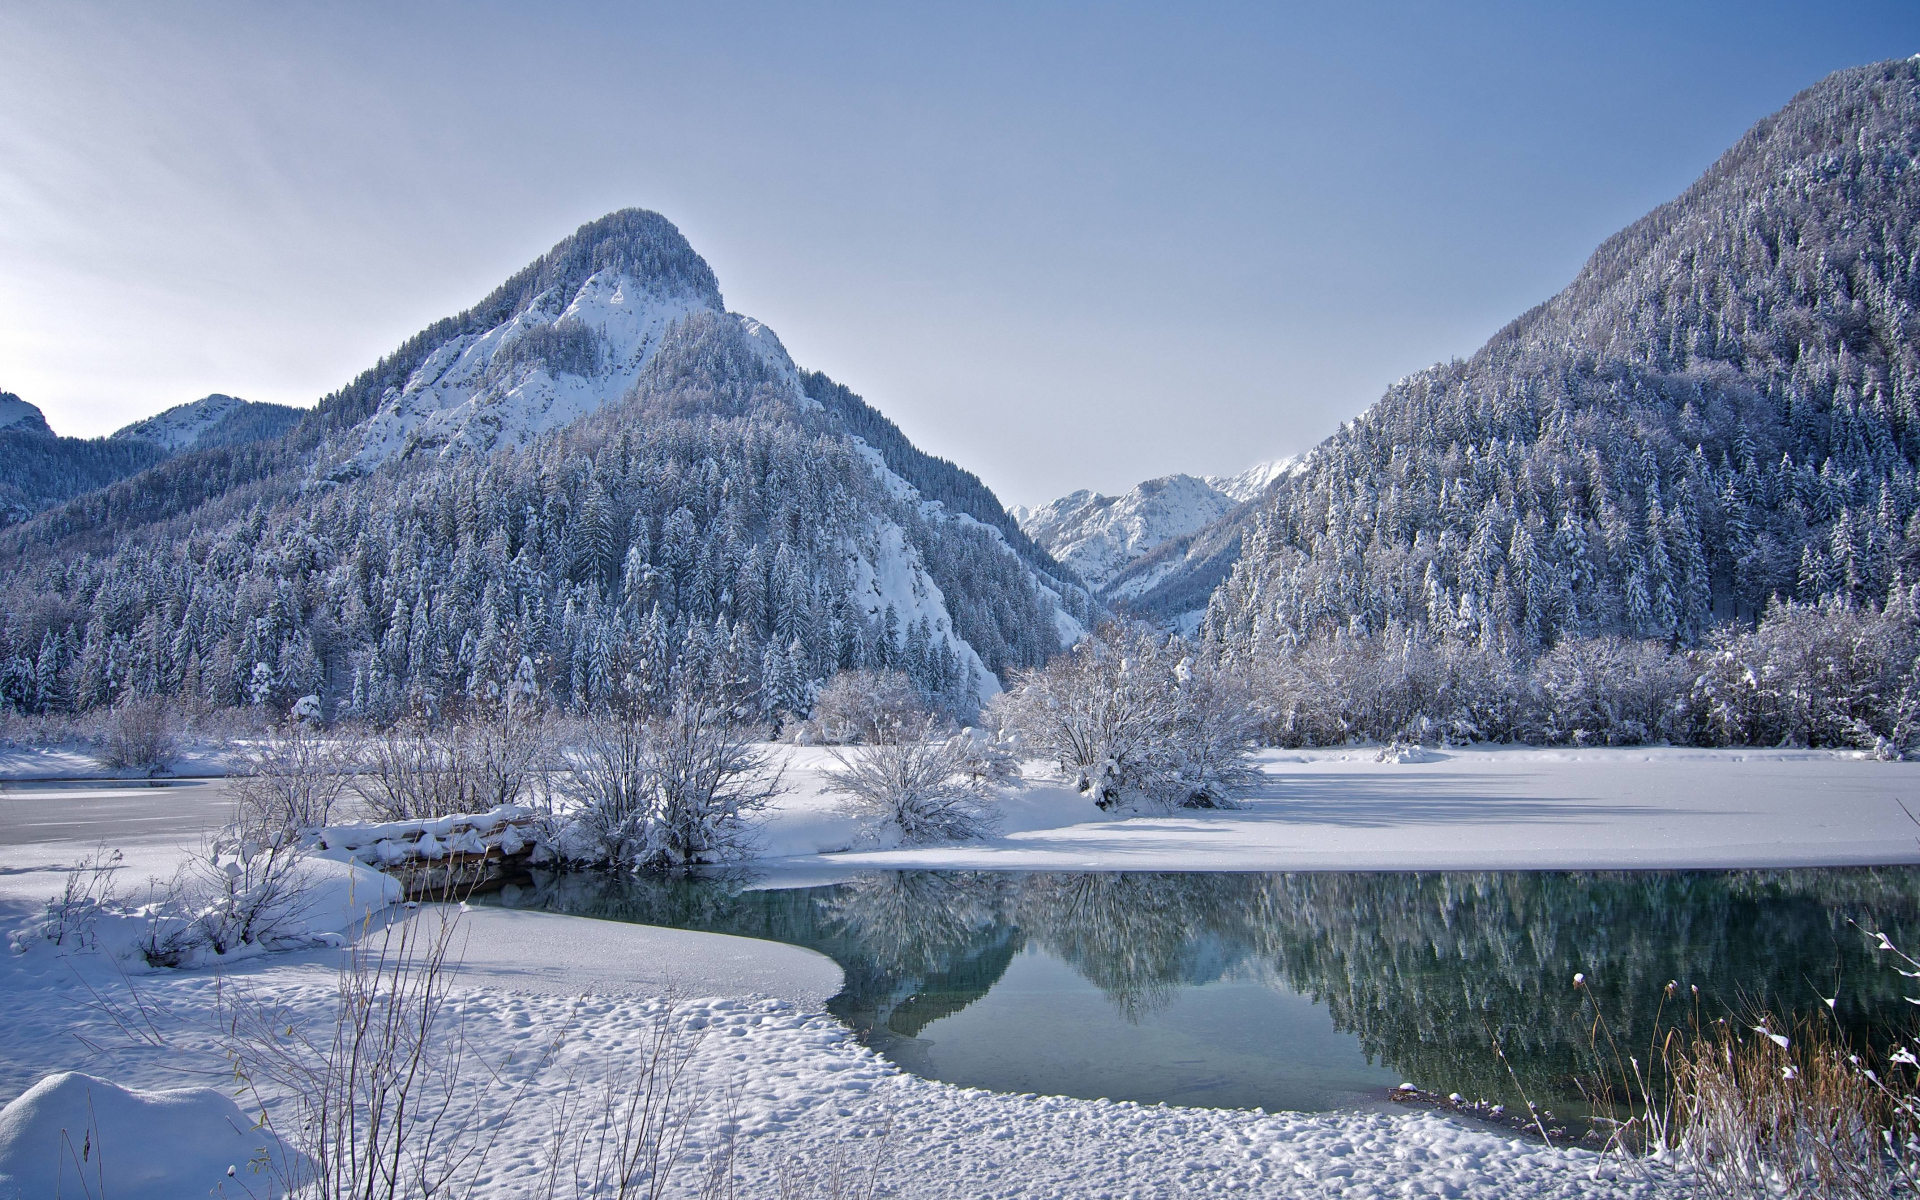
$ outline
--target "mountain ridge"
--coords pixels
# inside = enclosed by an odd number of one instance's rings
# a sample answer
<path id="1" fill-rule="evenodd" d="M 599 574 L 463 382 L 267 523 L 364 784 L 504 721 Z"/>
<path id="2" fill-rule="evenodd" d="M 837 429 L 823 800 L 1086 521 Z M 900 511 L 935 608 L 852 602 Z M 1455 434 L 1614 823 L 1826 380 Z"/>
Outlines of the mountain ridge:
<path id="1" fill-rule="evenodd" d="M 315 693 L 331 711 L 385 721 L 401 713 L 534 692 L 558 707 L 658 706 L 683 687 L 711 688 L 770 713 L 804 711 L 810 687 L 841 666 L 904 670 L 931 701 L 964 716 L 998 689 L 1001 671 L 1040 663 L 1083 630 L 1094 610 L 1075 580 L 1024 535 L 976 477 L 914 448 L 891 422 L 824 376 L 801 373 L 770 328 L 725 308 L 710 269 L 665 217 L 630 209 L 586 224 L 465 312 L 432 324 L 306 413 L 276 442 L 190 451 L 3 534 L 16 621 L 0 663 L 0 692 L 30 710 L 91 707 L 129 693 L 189 691 L 215 703 L 285 703 Z"/>
<path id="2" fill-rule="evenodd" d="M 1726 621 L 1752 622 L 1775 598 L 1881 604 L 1916 565 L 1911 527 L 1920 439 L 1920 64 L 1905 60 L 1836 71 L 1757 123 L 1683 192 L 1601 243 L 1568 287 L 1510 322 L 1471 356 L 1409 375 L 1275 484 L 1263 504 L 1206 535 L 1217 544 L 1238 535 L 1248 547 L 1207 611 L 1208 636 L 1231 647 L 1395 630 L 1528 652 L 1562 637 L 1610 633 L 1689 646 Z"/>

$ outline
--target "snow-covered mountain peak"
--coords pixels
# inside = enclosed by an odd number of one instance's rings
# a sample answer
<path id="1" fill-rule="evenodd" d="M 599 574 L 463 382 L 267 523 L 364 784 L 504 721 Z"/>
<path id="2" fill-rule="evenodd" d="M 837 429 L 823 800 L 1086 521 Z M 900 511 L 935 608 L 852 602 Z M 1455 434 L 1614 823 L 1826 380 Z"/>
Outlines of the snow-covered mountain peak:
<path id="1" fill-rule="evenodd" d="M 1091 586 L 1098 590 L 1130 563 L 1168 541 L 1204 527 L 1234 507 L 1235 501 L 1204 479 L 1178 474 L 1144 482 L 1118 498 L 1080 490 L 1018 517 L 1023 530 L 1061 562 L 1073 568 Z"/>
<path id="2" fill-rule="evenodd" d="M 0 392 L 0 431 L 27 432 L 52 434 L 42 412 L 38 407 L 9 392 Z"/>
<path id="3" fill-rule="evenodd" d="M 361 427 L 357 461 L 362 467 L 420 451 L 491 450 L 502 445 L 522 446 L 539 434 L 570 423 L 626 395 L 670 328 L 693 312 L 716 311 L 708 298 L 681 290 L 662 295 L 623 270 L 609 268 L 586 279 L 556 313 L 547 297 L 488 330 L 449 338 L 422 362 L 401 389 L 390 389 L 373 416 Z"/>
<path id="4" fill-rule="evenodd" d="M 1273 481 L 1295 470 L 1301 463 L 1301 456 L 1291 456 L 1259 464 L 1237 475 L 1206 477 L 1206 483 L 1238 503 L 1244 503 L 1260 496 Z"/>
<path id="5" fill-rule="evenodd" d="M 564 426 L 626 396 L 673 327 L 696 312 L 726 317 L 723 299 L 711 270 L 672 224 L 656 214 L 630 209 L 583 227 L 461 319 L 468 329 L 447 335 L 423 357 L 402 386 L 387 389 L 373 415 L 360 425 L 352 458 L 359 469 L 422 451 L 445 453 L 524 445 L 543 432 Z M 797 370 L 773 334 L 752 321 L 747 338 L 788 391 L 802 397 Z"/>
<path id="6" fill-rule="evenodd" d="M 1187 571 L 1182 556 L 1197 537 L 1240 506 L 1259 499 L 1277 479 L 1300 470 L 1305 459 L 1293 457 L 1265 462 L 1233 476 L 1197 477 L 1179 474 L 1144 482 L 1120 497 L 1107 497 L 1082 489 L 1038 508 L 1013 510 L 1022 530 L 1062 562 L 1074 568 L 1090 586 L 1110 600 L 1131 602 Z"/>
<path id="7" fill-rule="evenodd" d="M 117 438 L 139 438 L 154 442 L 171 452 L 178 452 L 191 446 L 204 434 L 247 407 L 248 402 L 235 397 L 215 393 L 193 402 L 175 406 L 149 418 L 127 425 L 110 436 Z"/>

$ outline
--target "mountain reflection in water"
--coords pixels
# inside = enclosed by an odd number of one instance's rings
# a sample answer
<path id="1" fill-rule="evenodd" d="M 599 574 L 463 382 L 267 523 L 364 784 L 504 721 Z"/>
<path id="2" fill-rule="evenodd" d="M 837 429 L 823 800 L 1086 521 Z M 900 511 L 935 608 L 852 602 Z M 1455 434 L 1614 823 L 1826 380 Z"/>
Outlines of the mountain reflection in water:
<path id="1" fill-rule="evenodd" d="M 1367 1103 L 1404 1078 L 1427 1089 L 1514 1102 L 1520 1098 L 1492 1048 L 1496 1037 L 1532 1098 L 1571 1108 L 1590 1069 L 1591 1009 L 1571 980 L 1583 972 L 1619 1043 L 1633 1052 L 1651 1042 L 1667 982 L 1699 986 L 1706 1017 L 1761 1008 L 1806 1011 L 1828 995 L 1850 1033 L 1877 1041 L 1909 1012 L 1898 977 L 1850 922 L 1920 946 L 1920 868 L 1702 872 L 1324 873 L 1277 874 L 870 871 L 824 886 L 782 887 L 777 876 L 723 875 L 685 880 L 561 874 L 502 895 L 502 904 L 770 939 L 817 949 L 843 966 L 847 985 L 828 1007 L 872 1046 L 914 1072 L 980 1087 L 1185 1103 L 1333 1109 Z"/>

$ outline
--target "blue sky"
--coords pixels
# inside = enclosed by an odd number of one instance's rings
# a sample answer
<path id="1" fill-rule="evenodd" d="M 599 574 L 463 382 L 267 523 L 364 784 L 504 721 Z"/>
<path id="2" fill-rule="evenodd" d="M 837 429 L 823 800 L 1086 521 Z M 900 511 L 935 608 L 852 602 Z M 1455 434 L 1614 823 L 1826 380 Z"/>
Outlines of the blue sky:
<path id="1" fill-rule="evenodd" d="M 623 205 L 655 208 L 677 223 L 716 270 L 730 306 L 771 324 L 801 364 L 829 372 L 893 416 L 920 445 L 977 471 L 1010 503 L 1034 503 L 1082 486 L 1113 492 L 1160 473 L 1225 473 L 1311 446 L 1406 372 L 1474 350 L 1496 328 L 1566 284 L 1598 241 L 1681 189 L 1750 125 L 1835 68 L 1920 52 L 1920 5 L 1822 4 L 861 5 L 7 4 L 0 23 L 0 384 L 43 406 L 57 432 L 92 435 L 212 391 L 306 405 L 432 320 L 467 306 L 583 221 Z"/>

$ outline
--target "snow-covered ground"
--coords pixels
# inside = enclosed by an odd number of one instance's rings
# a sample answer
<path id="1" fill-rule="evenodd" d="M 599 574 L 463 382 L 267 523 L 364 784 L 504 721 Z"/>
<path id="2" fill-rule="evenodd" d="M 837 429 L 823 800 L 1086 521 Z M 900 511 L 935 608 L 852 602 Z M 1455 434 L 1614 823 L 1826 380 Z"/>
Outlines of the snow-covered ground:
<path id="1" fill-rule="evenodd" d="M 645 1043 L 667 999 L 703 1030 L 691 1075 L 708 1095 L 734 1094 L 746 1143 L 747 1195 L 771 1194 L 779 1162 L 822 1158 L 887 1129 L 889 1194 L 908 1196 L 1435 1195 L 1602 1196 L 1674 1194 L 1671 1183 L 1574 1150 L 1550 1150 L 1429 1113 L 1308 1115 L 1179 1108 L 979 1092 L 910 1076 L 860 1045 L 820 1007 L 841 981 L 836 965 L 807 950 L 742 939 L 492 908 L 464 914 L 459 1008 L 474 1047 L 491 1061 L 534 1072 L 537 1090 L 616 1076 Z M 976 846 L 880 850 L 823 788 L 827 750 L 786 748 L 789 791 L 767 815 L 760 833 L 765 866 L 802 872 L 882 865 L 1031 868 L 1314 869 L 1795 865 L 1920 861 L 1920 845 L 1900 802 L 1920 792 L 1920 767 L 1831 752 L 1490 747 L 1382 755 L 1377 749 L 1263 753 L 1266 784 L 1239 811 L 1111 818 L 1041 772 L 1008 793 L 1002 834 Z M 44 943 L 0 963 L 0 1100 L 13 1100 L 50 1073 L 78 1070 L 135 1090 L 220 1086 L 231 1074 L 208 1016 L 215 989 L 240 984 L 317 1020 L 331 1010 L 337 949 L 260 956 L 212 971 L 122 974 L 98 954 L 65 956 Z M 30 921 L 92 840 L 7 846 L 0 870 L 0 924 L 10 931 Z M 484 1197 L 524 1194 L 537 1168 L 543 1122 L 521 1121 L 505 1131 Z M 167 875 L 182 852 L 175 838 L 137 836 L 121 837 L 126 881 Z M 127 1011 L 132 988 L 146 1005 L 163 1040 L 129 1038 L 101 998 Z M 6 1161 L 9 1132 L 45 1126 L 45 1112 L 21 1108 L 12 1127 L 0 1116 L 0 1165 Z M 568 1049 L 546 1067 L 526 1051 L 565 1027 Z M 699 1145 L 716 1144 L 718 1109 L 702 1124 Z M 46 1088 L 42 1109 L 85 1088 Z M 172 1102 L 179 1112 L 212 1111 L 190 1095 Z M 148 1101 L 113 1093 L 122 1108 Z"/>
<path id="2" fill-rule="evenodd" d="M 838 968 L 808 951 L 739 939 L 535 914 L 475 911 L 463 915 L 468 961 L 459 978 L 457 1009 L 472 1050 L 514 1080 L 533 1077 L 536 1095 L 573 1081 L 592 1087 L 642 1056 L 672 990 L 674 1011 L 699 1029 L 690 1084 L 715 1102 L 700 1122 L 696 1148 L 716 1146 L 724 1111 L 716 1098 L 730 1093 L 745 1142 L 743 1195 L 772 1196 L 781 1164 L 824 1162 L 847 1151 L 863 1162 L 885 1130 L 884 1194 L 917 1197 L 1132 1197 L 1226 1194 L 1277 1196 L 1649 1196 L 1671 1194 L 1663 1185 L 1584 1152 L 1544 1148 L 1428 1113 L 1309 1116 L 995 1094 L 914 1078 L 853 1041 L 846 1027 L 818 1011 L 822 992 L 838 985 Z M 122 977 L 96 954 L 62 957 L 44 945 L 1 962 L 0 1096 L 11 1101 L 48 1073 L 78 1070 L 123 1088 L 151 1090 L 231 1086 L 231 1072 L 210 1014 L 217 989 L 242 989 L 316 1022 L 332 1011 L 336 950 L 247 959 L 226 972 L 165 972 Z M 101 1122 L 96 1154 L 149 1166 L 159 1158 L 212 1170 L 240 1151 L 226 1122 L 176 1117 L 165 1156 L 134 1140 L 139 1121 Z M 522 1116 L 502 1129 L 480 1197 L 527 1195 L 538 1174 L 546 1121 Z M 59 873 L 29 867 L 0 878 L 0 917 L 17 926 L 58 883 Z M 61 1124 L 24 1104 L 0 1124 L 0 1174 L 26 1149 L 22 1138 Z M 123 1197 L 197 1194 L 229 1183 L 222 1174 L 112 1192 Z M 67 1081 L 68 1124 L 76 1125 L 86 1081 Z M 559 1057 L 544 1065 L 537 1051 L 560 1030 L 570 1031 Z M 129 871 L 164 866 L 164 849 L 137 852 Z M 173 1107 L 211 1111 L 205 1093 L 174 1098 Z M 132 1038 L 108 1009 L 141 1014 Z M 143 1100 L 115 1091 L 118 1110 Z"/>
<path id="3" fill-rule="evenodd" d="M 822 789 L 826 750 L 795 749 L 787 772 L 793 791 L 778 801 L 763 830 L 763 854 L 792 866 L 899 866 L 1013 869 L 1253 870 L 1574 869 L 1865 865 L 1920 862 L 1920 831 L 1901 804 L 1920 814 L 1920 764 L 1878 762 L 1851 751 L 1642 748 L 1556 749 L 1498 746 L 1404 752 L 1383 763 L 1379 748 L 1262 752 L 1263 785 L 1235 811 L 1111 816 L 1030 765 L 1028 782 L 1007 795 L 1001 836 L 980 843 L 907 849 L 863 849 L 859 829 Z"/>
<path id="4" fill-rule="evenodd" d="M 112 770 L 102 766 L 95 748 L 76 741 L 51 745 L 0 744 L 0 781 L 126 779 L 147 778 L 152 772 L 139 769 Z M 227 745 L 201 740 L 182 745 L 174 756 L 167 774 L 176 777 L 199 777 L 222 776 L 228 773 L 231 752 Z"/>

